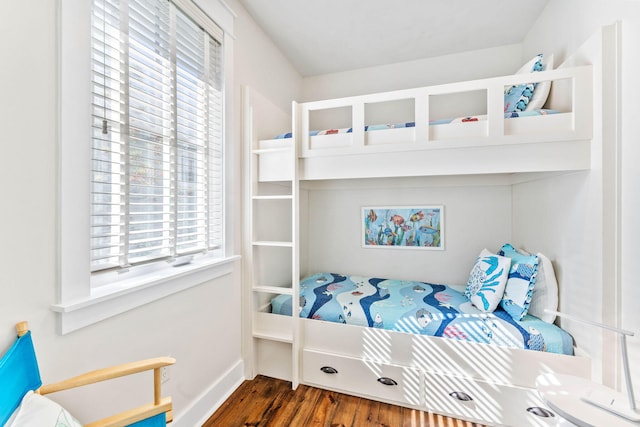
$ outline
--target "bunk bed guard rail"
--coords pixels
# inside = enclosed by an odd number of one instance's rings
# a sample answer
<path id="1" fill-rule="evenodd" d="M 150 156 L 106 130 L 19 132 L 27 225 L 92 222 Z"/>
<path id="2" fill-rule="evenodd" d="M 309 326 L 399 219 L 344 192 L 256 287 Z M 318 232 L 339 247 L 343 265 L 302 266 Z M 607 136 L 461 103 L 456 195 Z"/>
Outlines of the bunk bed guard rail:
<path id="1" fill-rule="evenodd" d="M 432 86 L 302 103 L 296 105 L 295 111 L 299 125 L 299 143 L 301 157 L 310 157 L 318 155 L 333 155 L 335 150 L 328 149 L 314 150 L 311 145 L 311 132 L 310 117 L 312 112 L 346 107 L 351 109 L 352 140 L 351 147 L 338 149 L 340 154 L 371 152 L 402 150 L 416 150 L 430 142 L 429 123 L 431 118 L 430 109 L 430 97 L 434 96 L 479 91 L 485 91 L 487 102 L 487 124 L 486 141 L 497 144 L 504 143 L 509 136 L 505 134 L 504 93 L 507 86 L 548 81 L 557 82 L 562 81 L 564 90 L 572 92 L 561 96 L 571 96 L 570 102 L 572 119 L 570 132 L 556 133 L 552 139 L 575 140 L 590 140 L 592 133 L 592 67 L 588 65 L 526 74 L 520 74 Z M 404 144 L 397 146 L 390 144 L 382 146 L 367 146 L 365 140 L 365 105 L 404 100 L 413 100 L 415 108 L 415 138 L 411 147 Z"/>

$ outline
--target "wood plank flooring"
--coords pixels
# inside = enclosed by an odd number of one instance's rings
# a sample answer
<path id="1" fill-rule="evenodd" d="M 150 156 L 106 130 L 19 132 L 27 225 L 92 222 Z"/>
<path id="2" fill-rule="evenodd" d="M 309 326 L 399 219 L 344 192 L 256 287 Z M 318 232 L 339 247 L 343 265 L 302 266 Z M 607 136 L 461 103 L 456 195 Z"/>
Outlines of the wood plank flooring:
<path id="1" fill-rule="evenodd" d="M 302 385 L 293 391 L 289 382 L 261 376 L 257 376 L 254 380 L 244 382 L 207 421 L 202 427 L 305 427 L 309 426 L 326 427 L 484 427 L 482 425 L 406 408 Z"/>

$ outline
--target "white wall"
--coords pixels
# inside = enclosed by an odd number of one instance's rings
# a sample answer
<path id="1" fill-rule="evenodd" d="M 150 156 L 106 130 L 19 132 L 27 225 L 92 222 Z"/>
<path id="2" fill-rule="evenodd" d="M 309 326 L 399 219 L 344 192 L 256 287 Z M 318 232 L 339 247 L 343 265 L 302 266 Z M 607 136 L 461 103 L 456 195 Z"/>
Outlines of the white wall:
<path id="1" fill-rule="evenodd" d="M 392 64 L 323 75 L 304 77 L 302 101 L 310 101 L 419 87 L 512 74 L 522 65 L 521 45 L 516 44 Z M 482 114 L 486 114 L 486 93 L 476 91 L 451 95 L 432 97 L 430 101 L 430 119 L 441 119 Z M 417 121 L 412 101 L 368 105 L 365 114 L 366 124 L 395 123 Z M 351 112 L 347 109 L 315 112 L 311 116 L 311 129 L 319 129 L 334 127 L 351 127 Z"/>
<path id="2" fill-rule="evenodd" d="M 513 186 L 513 241 L 520 247 L 532 253 L 540 252 L 547 256 L 552 262 L 559 285 L 559 310 L 578 317 L 598 321 L 602 320 L 593 316 L 600 311 L 602 306 L 601 299 L 595 296 L 601 294 L 602 258 L 601 243 L 602 221 L 601 208 L 602 200 L 596 195 L 601 186 L 598 178 L 600 174 L 588 172 L 577 172 L 550 178 L 527 182 Z M 594 359 L 593 374 L 598 378 L 601 374 L 601 340 L 596 338 L 599 331 L 590 330 L 579 324 L 574 324 L 559 318 L 558 323 L 572 334 L 579 348 Z"/>
<path id="3" fill-rule="evenodd" d="M 236 263 L 233 274 L 218 279 L 63 336 L 55 332 L 56 315 L 48 307 L 56 302 L 57 252 L 57 112 L 58 100 L 57 85 L 56 28 L 57 2 L 45 0 L 27 2 L 4 2 L 0 22 L 0 50 L 4 59 L 0 72 L 0 121 L 2 153 L 0 157 L 0 174 L 2 206 L 0 210 L 0 266 L 3 272 L 0 288 L 0 352 L 7 348 L 15 337 L 14 326 L 17 321 L 28 320 L 33 333 L 44 382 L 53 382 L 91 369 L 153 356 L 170 355 L 178 359 L 163 390 L 174 398 L 175 426 L 191 427 L 211 410 L 218 399 L 242 377 L 241 328 L 241 263 Z M 235 30 L 235 101 L 234 121 L 235 175 L 232 201 L 234 212 L 240 212 L 240 143 L 239 84 L 258 85 L 288 111 L 290 99 L 297 99 L 301 78 L 235 0 L 228 2 L 237 15 Z M 84 422 L 152 398 L 149 375 L 136 379 L 121 380 L 83 393 L 64 393 L 55 397 L 64 403 Z M 239 254 L 241 238 L 239 220 L 231 237 Z"/>
<path id="4" fill-rule="evenodd" d="M 303 81 L 302 101 L 309 101 L 403 89 L 513 74 L 522 64 L 522 45 L 514 44 L 474 51 L 460 53 L 425 59 L 322 75 L 305 77 Z"/>
<path id="5" fill-rule="evenodd" d="M 637 219 L 637 211 L 640 206 L 640 194 L 636 188 L 640 180 L 640 170 L 637 166 L 640 159 L 640 148 L 637 142 L 637 136 L 640 132 L 640 124 L 637 119 L 640 109 L 634 95 L 639 89 L 640 58 L 637 53 L 640 46 L 640 3 L 633 1 L 598 1 L 562 0 L 550 2 L 541 16 L 523 42 L 524 54 L 531 54 L 538 51 L 551 52 L 561 61 L 585 41 L 600 27 L 618 21 L 622 22 L 622 42 L 621 71 L 622 87 L 620 138 L 621 156 L 613 161 L 619 163 L 619 169 L 610 179 L 619 182 L 619 212 L 615 212 L 615 206 L 607 205 L 602 207 L 604 215 L 613 215 L 613 221 L 619 220 L 619 240 L 608 230 L 598 232 L 585 227 L 582 239 L 572 240 L 570 245 L 580 248 L 593 244 L 620 251 L 619 264 L 612 266 L 619 278 L 604 283 L 598 283 L 598 276 L 586 282 L 574 283 L 571 289 L 566 289 L 565 309 L 571 300 L 572 308 L 588 317 L 635 331 L 637 336 L 629 340 L 631 367 L 636 387 L 640 386 L 640 370 L 634 362 L 640 359 L 640 340 L 637 335 L 640 331 L 640 313 L 635 304 L 640 298 L 640 289 L 637 285 L 636 264 L 640 255 L 637 243 L 640 238 L 640 223 Z M 603 381 L 611 385 L 620 380 L 613 370 L 616 353 L 612 349 L 611 337 L 605 337 L 602 350 L 603 357 L 602 361 Z M 547 186 L 558 188 L 554 183 L 541 183 L 537 190 L 542 205 L 562 208 L 566 205 L 550 192 L 546 198 L 542 189 Z M 566 254 L 576 254 L 569 248 L 548 248 L 553 252 L 564 250 Z M 591 311 L 600 301 L 604 302 L 599 310 Z M 614 144 L 616 139 L 607 139 L 604 144 Z M 586 175 L 581 185 L 589 185 Z M 514 188 L 514 198 L 518 197 L 518 190 Z M 570 299 L 573 295 L 580 295 L 576 300 Z M 522 191 L 530 191 L 530 187 L 523 187 Z M 564 194 L 574 196 L 566 190 Z M 606 193 L 603 197 L 612 197 Z M 581 202 L 584 207 L 590 206 Z"/>
<path id="6" fill-rule="evenodd" d="M 234 152 L 236 160 L 235 165 L 237 172 L 233 185 L 234 189 L 233 194 L 235 201 L 240 208 L 234 236 L 236 243 L 235 247 L 240 251 L 242 240 L 241 213 L 246 210 L 242 203 L 242 185 L 244 177 L 241 170 L 243 165 L 242 152 L 242 86 L 249 86 L 251 90 L 267 98 L 272 105 L 281 110 L 282 114 L 272 113 L 272 118 L 277 118 L 276 123 L 280 123 L 282 115 L 291 115 L 291 101 L 300 98 L 302 78 L 282 53 L 255 22 L 238 0 L 229 0 L 228 4 L 237 15 L 234 30 L 236 38 L 234 45 Z M 285 131 L 280 127 L 277 132 Z"/>
<path id="7" fill-rule="evenodd" d="M 560 308 L 562 312 L 582 318 L 602 322 L 601 314 L 607 303 L 604 298 L 594 298 L 593 295 L 603 295 L 603 284 L 609 280 L 607 266 L 610 261 L 607 245 L 612 239 L 603 238 L 609 227 L 609 217 L 602 208 L 606 198 L 604 193 L 611 190 L 605 184 L 613 169 L 606 166 L 605 143 L 603 112 L 603 79 L 604 62 L 602 53 L 606 44 L 609 50 L 616 49 L 605 41 L 605 34 L 613 33 L 598 28 L 587 41 L 573 52 L 570 58 L 564 58 L 565 66 L 593 64 L 594 95 L 593 136 L 591 143 L 591 170 L 566 176 L 555 176 L 514 186 L 514 240 L 530 251 L 541 251 L 555 263 L 560 289 Z M 594 360 L 592 374 L 598 381 L 607 375 L 605 364 L 613 366 L 615 362 L 605 360 L 609 356 L 602 351 L 605 345 L 599 329 L 593 330 L 561 317 L 557 322 L 573 335 L 576 345 Z"/>
<path id="8" fill-rule="evenodd" d="M 511 231 L 511 188 L 493 177 L 478 177 L 474 179 L 462 178 L 393 179 L 358 181 L 346 181 L 338 183 L 313 183 L 308 199 L 305 236 L 308 236 L 308 244 L 301 245 L 308 250 L 308 264 L 307 273 L 328 272 L 453 284 L 465 284 L 474 262 L 481 250 L 486 247 L 496 252 L 504 243 L 509 243 Z M 361 207 L 394 206 L 444 205 L 444 251 L 361 247 L 362 233 Z"/>
<path id="9" fill-rule="evenodd" d="M 286 113 L 291 114 L 291 101 L 301 99 L 302 78 L 300 75 L 251 17 L 238 0 L 231 0 L 227 2 L 237 14 L 235 25 L 235 31 L 237 38 L 235 49 L 235 83 L 237 88 L 243 85 L 248 85 Z M 240 117 L 241 104 L 239 101 L 240 91 L 236 89 L 236 117 Z"/>

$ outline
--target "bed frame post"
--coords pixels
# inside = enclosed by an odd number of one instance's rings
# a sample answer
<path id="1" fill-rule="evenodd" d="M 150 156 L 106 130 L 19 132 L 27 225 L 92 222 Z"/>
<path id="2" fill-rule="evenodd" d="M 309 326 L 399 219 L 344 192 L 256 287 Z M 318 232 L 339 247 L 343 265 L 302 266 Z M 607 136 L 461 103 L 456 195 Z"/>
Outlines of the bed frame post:
<path id="1" fill-rule="evenodd" d="M 498 82 L 494 81 L 487 88 L 487 136 L 490 138 L 500 139 L 504 137 L 504 110 L 500 108 L 504 105 L 504 89 Z"/>
<path id="2" fill-rule="evenodd" d="M 365 146 L 365 134 L 364 130 L 365 124 L 365 106 L 364 102 L 354 102 L 352 106 L 352 129 L 353 139 L 352 146 L 357 148 L 361 148 Z"/>
<path id="3" fill-rule="evenodd" d="M 414 96 L 415 115 L 414 119 L 415 125 L 415 133 L 416 131 L 415 139 L 416 143 L 420 144 L 429 142 L 429 124 L 430 116 L 429 104 L 430 96 L 428 92 L 424 91 L 420 91 Z"/>

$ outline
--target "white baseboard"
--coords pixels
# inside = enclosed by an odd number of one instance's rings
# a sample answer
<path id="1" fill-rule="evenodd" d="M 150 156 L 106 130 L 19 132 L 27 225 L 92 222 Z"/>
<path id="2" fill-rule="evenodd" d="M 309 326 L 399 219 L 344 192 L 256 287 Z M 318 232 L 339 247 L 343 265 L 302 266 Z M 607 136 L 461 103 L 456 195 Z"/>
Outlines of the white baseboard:
<path id="1" fill-rule="evenodd" d="M 173 427 L 187 427 L 202 426 L 208 419 L 224 402 L 236 389 L 245 379 L 244 374 L 244 362 L 240 360 L 228 370 L 184 410 L 177 413 L 171 425 Z"/>

